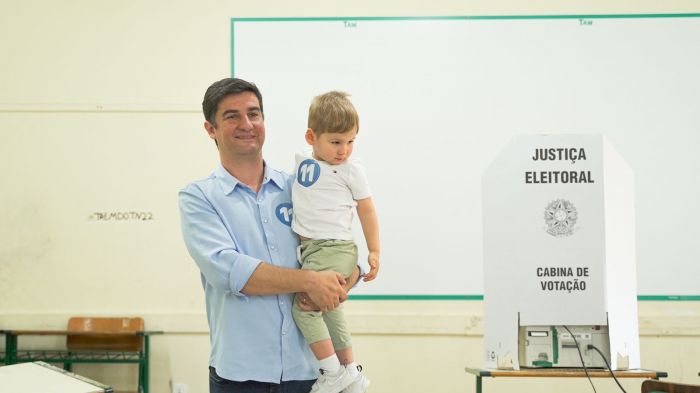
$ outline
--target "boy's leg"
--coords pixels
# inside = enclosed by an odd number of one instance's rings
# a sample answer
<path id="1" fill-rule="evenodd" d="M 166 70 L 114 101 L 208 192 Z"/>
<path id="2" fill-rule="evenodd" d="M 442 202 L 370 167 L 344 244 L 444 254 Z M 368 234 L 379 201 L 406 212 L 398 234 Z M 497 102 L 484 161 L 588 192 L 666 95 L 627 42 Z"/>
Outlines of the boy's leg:
<path id="1" fill-rule="evenodd" d="M 297 293 L 294 299 L 292 309 L 292 315 L 297 326 L 310 346 L 317 360 L 323 359 L 329 357 L 327 346 L 323 344 L 327 340 L 330 344 L 330 336 L 321 312 L 317 311 L 304 311 L 298 306 L 299 296 Z M 325 270 L 321 262 L 327 259 L 327 255 L 319 241 L 315 240 L 303 240 L 298 250 L 301 264 L 301 269 L 318 271 Z M 332 345 L 330 345 L 331 354 L 334 353 L 332 349 Z"/>
<path id="2" fill-rule="evenodd" d="M 334 373 L 340 368 L 340 364 L 336 355 L 328 329 L 323 319 L 322 313 L 313 311 L 304 311 L 299 308 L 296 295 L 292 309 L 292 313 L 296 324 L 304 336 L 319 363 L 321 369 Z"/>
<path id="3" fill-rule="evenodd" d="M 343 365 L 341 365 L 337 356 L 331 339 L 326 339 L 310 344 L 310 348 L 318 360 L 321 371 L 321 375 L 312 387 L 311 392 L 318 393 L 340 393 L 355 382 L 357 376 L 356 373 L 349 373 L 347 368 Z"/>
<path id="4" fill-rule="evenodd" d="M 324 313 L 323 317 L 332 339 L 338 360 L 344 367 L 346 372 L 352 380 L 352 383 L 343 390 L 343 393 L 364 393 L 370 384 L 370 380 L 360 373 L 361 369 L 355 362 L 351 337 L 344 315 L 342 306 L 330 312 Z"/>
<path id="5" fill-rule="evenodd" d="M 322 316 L 331 338 L 333 347 L 342 365 L 346 365 L 354 361 L 354 358 L 352 350 L 352 341 L 349 329 L 344 316 L 344 305 L 341 304 L 339 307 L 329 312 L 323 313 Z"/>
<path id="6" fill-rule="evenodd" d="M 312 351 L 318 360 L 325 359 L 336 353 L 336 349 L 344 349 L 350 346 L 350 336 L 342 312 L 342 305 L 332 311 L 326 313 L 312 312 L 304 312 L 298 306 L 295 298 L 293 313 L 295 321 L 309 343 Z M 301 242 L 300 253 L 302 264 L 302 269 L 319 271 L 332 269 L 348 276 L 357 264 L 357 246 L 351 241 L 329 240 L 307 240 Z M 334 339 L 332 343 L 333 333 L 329 331 L 329 322 L 334 325 L 332 329 L 339 332 L 336 336 L 341 338 L 338 340 Z"/>
<path id="7" fill-rule="evenodd" d="M 310 347 L 315 356 L 319 361 L 335 355 L 335 350 L 332 343 L 332 339 L 326 339 L 324 340 L 318 341 L 311 344 L 310 343 Z"/>
<path id="8" fill-rule="evenodd" d="M 357 264 L 357 247 L 355 243 L 351 241 L 345 241 L 331 240 L 318 244 L 322 247 L 309 259 L 314 261 L 317 266 L 325 264 L 333 264 L 333 270 L 338 271 L 348 277 Z M 354 361 L 352 346 L 351 335 L 344 316 L 344 305 L 343 304 L 331 311 L 323 313 L 323 319 L 332 340 L 332 345 L 337 355 L 340 362 L 344 366 Z M 324 354 L 329 350 L 327 342 L 323 344 Z"/>
<path id="9" fill-rule="evenodd" d="M 296 295 L 293 302 L 292 311 L 293 318 L 297 326 L 302 333 L 306 340 L 310 344 L 313 352 L 313 344 L 318 342 L 327 341 L 330 343 L 330 335 L 325 323 L 322 313 L 317 311 L 305 311 L 298 307 L 298 301 L 299 295 Z M 317 354 L 317 359 L 320 359 Z M 315 350 L 314 353 L 316 355 Z"/>
<path id="10" fill-rule="evenodd" d="M 302 264 L 301 269 L 319 271 L 332 270 L 340 273 L 345 277 L 350 276 L 357 265 L 357 247 L 354 242 L 346 240 L 307 240 L 301 242 L 300 253 Z"/>
<path id="11" fill-rule="evenodd" d="M 304 335 L 319 363 L 322 373 L 311 390 L 318 393 L 339 393 L 355 381 L 355 377 L 349 374 L 346 367 L 341 366 L 324 316 L 329 313 L 308 313 L 300 310 L 295 300 L 293 308 L 293 313 L 295 321 Z M 319 271 L 326 270 L 336 270 L 346 276 L 350 274 L 356 263 L 356 246 L 351 242 L 346 241 L 324 240 L 318 241 L 312 240 L 310 241 L 303 241 L 301 249 L 302 269 Z M 349 257 L 354 254 L 352 266 L 346 274 Z M 332 314 L 339 309 L 329 312 Z M 312 329 L 308 325 L 314 325 Z"/>
<path id="12" fill-rule="evenodd" d="M 344 349 L 336 351 L 336 354 L 340 362 L 343 366 L 346 366 L 354 362 L 354 356 L 353 352 L 352 347 L 349 347 Z"/>

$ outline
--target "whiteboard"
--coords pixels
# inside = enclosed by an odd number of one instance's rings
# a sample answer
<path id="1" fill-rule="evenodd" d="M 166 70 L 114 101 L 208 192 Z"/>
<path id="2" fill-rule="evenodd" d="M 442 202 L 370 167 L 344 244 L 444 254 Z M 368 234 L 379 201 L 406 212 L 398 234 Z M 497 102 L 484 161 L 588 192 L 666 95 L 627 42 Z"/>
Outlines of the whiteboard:
<path id="1" fill-rule="evenodd" d="M 700 142 L 700 15 L 602 15 L 594 16 L 383 18 L 232 19 L 232 75 L 257 83 L 263 94 L 267 128 L 266 161 L 275 167 L 292 171 L 294 151 L 304 148 L 307 110 L 312 97 L 332 89 L 348 91 L 359 112 L 361 126 L 354 155 L 365 163 L 380 221 L 382 242 L 382 264 L 378 279 L 355 290 L 356 295 L 478 296 L 483 293 L 481 192 L 481 174 L 514 135 L 538 133 L 590 133 L 606 135 L 635 172 L 635 189 L 638 295 L 696 298 L 700 295 L 700 250 L 697 223 L 700 219 L 700 159 L 697 153 Z M 363 248 L 362 232 L 356 227 L 357 243 Z"/>

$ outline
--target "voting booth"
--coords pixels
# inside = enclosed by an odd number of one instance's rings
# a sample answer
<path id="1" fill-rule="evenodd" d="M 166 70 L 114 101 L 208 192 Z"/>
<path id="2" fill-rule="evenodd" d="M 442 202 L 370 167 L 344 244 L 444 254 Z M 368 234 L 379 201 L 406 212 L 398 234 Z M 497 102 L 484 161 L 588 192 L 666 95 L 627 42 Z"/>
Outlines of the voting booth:
<path id="1" fill-rule="evenodd" d="M 634 188 L 632 170 L 603 135 L 558 135 L 523 135 L 514 137 L 483 175 L 484 290 L 485 324 L 485 368 L 518 370 L 522 367 L 582 367 L 582 361 L 588 367 L 605 367 L 603 355 L 614 370 L 640 368 L 636 286 Z"/>

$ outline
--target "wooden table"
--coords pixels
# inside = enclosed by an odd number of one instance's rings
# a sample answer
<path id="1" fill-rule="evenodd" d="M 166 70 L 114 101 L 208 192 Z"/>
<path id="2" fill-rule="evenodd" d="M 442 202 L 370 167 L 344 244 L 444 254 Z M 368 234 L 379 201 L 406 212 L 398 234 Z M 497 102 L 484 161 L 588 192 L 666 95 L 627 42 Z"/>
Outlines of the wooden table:
<path id="1" fill-rule="evenodd" d="M 31 363 L 24 363 L 0 367 L 0 386 L 4 392 L 40 393 L 44 393 L 49 391 L 53 393 L 110 393 L 113 391 L 111 387 L 66 371 L 43 362 L 35 362 Z"/>
<path id="2" fill-rule="evenodd" d="M 476 393 L 482 393 L 482 377 L 519 377 L 542 378 L 586 378 L 586 372 L 581 368 L 553 368 L 531 369 L 511 370 L 481 369 L 466 367 L 466 372 L 476 376 Z M 666 372 L 636 369 L 636 370 L 613 371 L 616 378 L 634 378 L 655 379 L 664 378 L 668 376 Z M 588 375 L 592 378 L 612 378 L 611 374 L 608 370 L 594 369 L 588 369 Z"/>
<path id="3" fill-rule="evenodd" d="M 140 392 L 149 393 L 149 367 L 150 335 L 163 333 L 159 331 L 135 331 L 131 332 L 117 331 L 84 331 L 62 330 L 0 330 L 0 335 L 4 334 L 6 338 L 4 358 L 0 352 L 0 364 L 11 365 L 19 363 L 39 362 L 62 363 L 65 369 L 70 371 L 73 364 L 80 363 L 134 363 L 139 365 L 139 376 L 138 387 Z M 81 336 L 91 340 L 95 338 L 95 344 L 91 350 L 43 349 L 22 350 L 18 348 L 18 337 L 23 336 Z M 100 339 L 113 339 L 136 340 L 138 344 L 143 343 L 139 350 L 116 350 L 108 347 L 100 348 Z"/>

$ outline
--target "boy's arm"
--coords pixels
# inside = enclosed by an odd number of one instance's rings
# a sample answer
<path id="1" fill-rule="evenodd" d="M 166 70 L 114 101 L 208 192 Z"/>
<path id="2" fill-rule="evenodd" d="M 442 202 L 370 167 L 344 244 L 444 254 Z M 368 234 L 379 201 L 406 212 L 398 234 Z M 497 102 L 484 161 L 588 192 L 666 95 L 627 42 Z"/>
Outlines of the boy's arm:
<path id="1" fill-rule="evenodd" d="M 370 281 L 374 279 L 378 273 L 380 252 L 379 224 L 371 197 L 357 201 L 357 212 L 363 231 L 369 253 L 368 260 L 370 267 L 370 272 L 366 274 L 363 280 L 366 281 Z"/>

